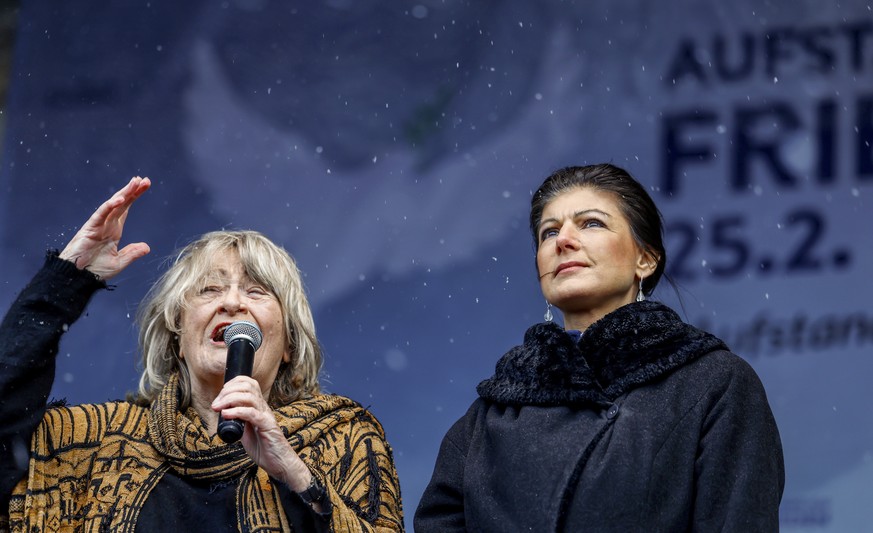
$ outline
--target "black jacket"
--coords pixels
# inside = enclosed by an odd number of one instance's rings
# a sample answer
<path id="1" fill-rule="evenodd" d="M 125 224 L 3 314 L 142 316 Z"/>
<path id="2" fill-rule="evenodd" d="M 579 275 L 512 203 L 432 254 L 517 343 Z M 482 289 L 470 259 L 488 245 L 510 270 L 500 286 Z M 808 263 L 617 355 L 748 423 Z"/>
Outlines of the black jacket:
<path id="1" fill-rule="evenodd" d="M 634 532 L 723 531 L 754 532 L 778 530 L 778 509 L 785 480 L 780 438 L 762 385 L 752 368 L 715 337 L 682 322 L 674 311 L 656 302 L 642 302 L 625 305 L 589 327 L 578 342 L 558 326 L 549 323 L 532 326 L 525 335 L 524 344 L 509 351 L 499 362 L 494 376 L 478 385 L 479 398 L 444 437 L 432 478 L 417 509 L 414 524 L 416 533 L 463 531 L 555 531 Z"/>

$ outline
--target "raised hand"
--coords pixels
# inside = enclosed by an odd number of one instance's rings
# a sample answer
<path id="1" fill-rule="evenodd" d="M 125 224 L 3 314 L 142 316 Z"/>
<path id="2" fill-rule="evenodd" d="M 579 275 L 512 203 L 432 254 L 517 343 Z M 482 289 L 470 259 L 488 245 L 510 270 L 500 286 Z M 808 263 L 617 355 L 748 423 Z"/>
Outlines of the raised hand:
<path id="1" fill-rule="evenodd" d="M 151 186 L 149 178 L 133 177 L 129 183 L 101 205 L 78 231 L 60 254 L 61 258 L 75 263 L 78 268 L 88 270 L 103 280 L 111 279 L 123 270 L 135 260 L 149 253 L 150 249 L 146 243 L 142 242 L 128 244 L 119 250 L 118 247 L 130 206 L 138 198 Z"/>

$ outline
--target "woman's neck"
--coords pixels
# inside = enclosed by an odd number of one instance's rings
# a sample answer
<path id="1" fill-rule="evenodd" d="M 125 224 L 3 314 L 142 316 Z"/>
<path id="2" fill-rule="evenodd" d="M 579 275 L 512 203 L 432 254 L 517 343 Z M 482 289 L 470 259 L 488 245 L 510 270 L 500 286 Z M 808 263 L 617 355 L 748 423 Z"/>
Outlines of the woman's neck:
<path id="1" fill-rule="evenodd" d="M 588 327 L 608 314 L 623 306 L 633 302 L 633 299 L 623 302 L 619 305 L 611 306 L 606 308 L 590 309 L 584 309 L 569 311 L 562 311 L 564 319 L 564 325 L 565 329 L 574 329 L 584 332 Z"/>
<path id="2" fill-rule="evenodd" d="M 570 330 L 578 330 L 583 332 L 592 324 L 607 314 L 605 313 L 587 312 L 572 312 L 563 314 L 564 320 L 564 328 Z"/>
<path id="3" fill-rule="evenodd" d="M 213 400 L 217 395 L 220 389 L 214 391 L 208 390 L 204 390 L 203 387 L 192 384 L 192 391 L 191 396 L 192 406 L 198 414 L 202 422 L 206 427 L 210 435 L 214 435 L 217 431 L 218 421 L 218 413 L 212 409 L 211 405 Z"/>

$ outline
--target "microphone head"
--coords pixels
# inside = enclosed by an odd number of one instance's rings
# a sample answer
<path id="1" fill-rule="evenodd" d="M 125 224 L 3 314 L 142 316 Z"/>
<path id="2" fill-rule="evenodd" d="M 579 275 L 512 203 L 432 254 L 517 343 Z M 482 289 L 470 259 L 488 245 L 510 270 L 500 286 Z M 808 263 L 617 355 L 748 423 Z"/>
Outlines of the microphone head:
<path id="1" fill-rule="evenodd" d="M 236 321 L 231 324 L 225 329 L 224 336 L 225 345 L 228 345 L 235 340 L 240 339 L 245 339 L 251 342 L 256 352 L 262 342 L 262 333 L 256 324 L 246 321 Z"/>

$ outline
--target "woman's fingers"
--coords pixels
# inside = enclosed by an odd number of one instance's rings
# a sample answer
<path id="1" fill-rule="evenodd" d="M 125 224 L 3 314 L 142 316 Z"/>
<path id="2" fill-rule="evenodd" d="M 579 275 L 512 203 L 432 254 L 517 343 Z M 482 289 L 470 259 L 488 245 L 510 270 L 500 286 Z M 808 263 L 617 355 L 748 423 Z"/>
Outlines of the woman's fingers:
<path id="1" fill-rule="evenodd" d="M 150 252 L 150 247 L 145 242 L 141 242 L 137 243 L 133 243 L 129 244 L 120 250 L 118 252 L 118 268 L 119 272 L 136 260 L 146 255 Z"/>
<path id="2" fill-rule="evenodd" d="M 225 419 L 235 419 L 245 421 L 246 426 L 242 441 L 244 447 L 255 463 L 266 470 L 272 477 L 282 480 L 294 490 L 303 490 L 312 478 L 308 469 L 290 445 L 276 422 L 273 412 L 262 395 L 258 382 L 249 376 L 238 376 L 225 384 L 223 388 L 212 404 L 213 409 L 220 412 Z"/>
<path id="3" fill-rule="evenodd" d="M 226 383 L 216 398 L 213 400 L 212 405 L 213 410 L 222 412 L 223 417 L 225 412 L 232 415 L 234 408 L 242 407 L 253 408 L 258 411 L 270 414 L 272 420 L 272 412 L 262 394 L 258 382 L 252 378 L 247 376 L 238 376 Z"/>
<path id="4" fill-rule="evenodd" d="M 102 204 L 98 208 L 85 225 L 94 229 L 98 229 L 105 226 L 109 218 L 120 219 L 126 215 L 130 205 L 146 191 L 150 186 L 150 180 L 146 178 L 137 177 L 132 178 L 127 185 L 118 191 L 111 197 Z"/>
<path id="5" fill-rule="evenodd" d="M 150 249 L 146 243 L 133 243 L 118 251 L 118 244 L 121 238 L 125 221 L 130 207 L 134 201 L 150 188 L 151 183 L 148 178 L 134 177 L 126 185 L 98 207 L 88 220 L 79 230 L 60 254 L 61 258 L 72 261 L 80 268 L 86 268 L 103 279 L 111 279 L 135 260 L 149 253 Z"/>

